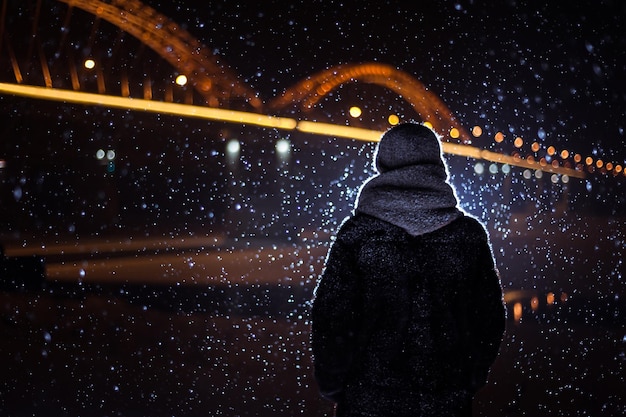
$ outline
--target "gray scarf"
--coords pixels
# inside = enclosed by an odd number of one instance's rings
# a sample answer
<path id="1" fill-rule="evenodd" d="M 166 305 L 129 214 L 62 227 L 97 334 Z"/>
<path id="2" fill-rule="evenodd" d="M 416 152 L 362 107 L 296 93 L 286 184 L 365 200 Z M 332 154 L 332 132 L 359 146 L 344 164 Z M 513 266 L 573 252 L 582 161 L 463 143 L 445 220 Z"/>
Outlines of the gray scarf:
<path id="1" fill-rule="evenodd" d="M 377 149 L 375 161 L 377 169 L 380 173 L 366 181 L 359 191 L 355 211 L 367 214 L 398 226 L 415 236 L 431 232 L 445 226 L 464 214 L 458 207 L 458 202 L 454 190 L 447 181 L 448 175 L 442 159 L 437 137 L 429 130 L 431 137 L 423 131 L 424 127 L 420 125 L 406 124 L 392 129 L 384 135 Z M 420 146 L 416 149 L 414 134 L 419 133 Z M 410 146 L 406 146 L 407 137 L 411 139 Z M 431 142 L 425 147 L 424 140 Z M 435 147 L 433 140 L 437 142 Z"/>

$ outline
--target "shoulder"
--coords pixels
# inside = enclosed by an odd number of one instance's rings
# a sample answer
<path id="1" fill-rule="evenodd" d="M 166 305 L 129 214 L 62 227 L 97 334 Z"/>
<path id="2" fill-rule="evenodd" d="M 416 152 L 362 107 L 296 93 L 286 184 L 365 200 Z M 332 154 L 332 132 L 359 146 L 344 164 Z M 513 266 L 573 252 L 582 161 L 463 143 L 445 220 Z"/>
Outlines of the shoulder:
<path id="1" fill-rule="evenodd" d="M 464 213 L 464 215 L 451 224 L 456 224 L 456 227 L 464 231 L 475 234 L 482 235 L 486 235 L 487 231 L 485 225 L 479 220 L 475 217 L 471 215 Z"/>
<path id="2" fill-rule="evenodd" d="M 463 215 L 446 226 L 431 233 L 431 239 L 451 241 L 466 245 L 482 245 L 486 242 L 489 242 L 489 238 L 487 230 L 484 224 L 478 219 L 466 213 L 463 214 Z"/>
<path id="3" fill-rule="evenodd" d="M 390 223 L 369 215 L 362 213 L 357 213 L 346 218 L 341 224 L 338 230 L 338 235 L 357 237 L 366 236 L 379 235 L 384 233 L 387 234 L 396 230 L 403 230 L 398 227 Z"/>
<path id="4" fill-rule="evenodd" d="M 357 213 L 346 218 L 342 221 L 333 238 L 333 242 L 350 245 L 362 244 L 373 239 L 377 240 L 404 232 L 400 228 L 382 220 L 376 218 L 372 216 L 361 213 Z"/>

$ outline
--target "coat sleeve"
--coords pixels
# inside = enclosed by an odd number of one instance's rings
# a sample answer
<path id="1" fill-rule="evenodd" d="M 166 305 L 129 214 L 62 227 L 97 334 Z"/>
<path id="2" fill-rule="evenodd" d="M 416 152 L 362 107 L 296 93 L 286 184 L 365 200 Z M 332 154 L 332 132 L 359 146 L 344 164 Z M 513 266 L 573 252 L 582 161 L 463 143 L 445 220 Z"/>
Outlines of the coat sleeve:
<path id="1" fill-rule="evenodd" d="M 360 308 L 357 288 L 358 284 L 358 273 L 354 245 L 344 240 L 344 236 L 340 230 L 329 251 L 324 270 L 315 290 L 312 311 L 312 332 L 311 337 L 314 367 L 314 375 L 321 394 L 324 398 L 337 402 L 341 399 L 347 375 L 350 369 L 356 346 L 356 333 Z"/>
<path id="2" fill-rule="evenodd" d="M 486 233 L 481 239 L 479 245 L 477 272 L 471 288 L 473 302 L 468 313 L 471 318 L 471 327 L 470 331 L 471 339 L 471 355 L 473 364 L 472 379 L 471 383 L 474 390 L 479 389 L 486 384 L 489 370 L 497 355 L 505 331 L 506 315 L 500 278 Z"/>

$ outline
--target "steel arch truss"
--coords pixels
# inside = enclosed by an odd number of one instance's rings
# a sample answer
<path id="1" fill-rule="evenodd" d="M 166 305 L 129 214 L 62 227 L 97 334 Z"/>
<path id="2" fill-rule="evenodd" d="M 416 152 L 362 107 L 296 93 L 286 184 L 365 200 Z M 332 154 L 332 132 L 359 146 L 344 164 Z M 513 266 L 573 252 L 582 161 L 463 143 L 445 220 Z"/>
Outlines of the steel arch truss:
<path id="1" fill-rule="evenodd" d="M 458 129 L 460 141 L 467 143 L 471 141 L 469 133 L 457 122 L 455 117 L 439 97 L 428 89 L 418 80 L 406 73 L 388 65 L 377 63 L 361 63 L 336 66 L 313 75 L 309 77 L 285 91 L 283 95 L 272 102 L 271 107 L 277 109 L 281 109 L 298 102 L 303 109 L 309 109 L 313 107 L 328 94 L 343 84 L 356 81 L 379 85 L 389 89 L 396 93 L 412 106 L 424 121 L 430 122 L 438 133 L 443 134 L 454 128 Z"/>
<path id="2" fill-rule="evenodd" d="M 156 52 L 181 73 L 187 76 L 191 84 L 208 102 L 218 105 L 231 101 L 235 97 L 245 101 L 258 110 L 262 104 L 257 93 L 242 83 L 230 69 L 220 65 L 208 48 L 174 22 L 150 7 L 137 0 L 114 0 L 110 3 L 96 0 L 57 0 L 73 7 L 77 7 L 109 22 L 135 37 Z"/>

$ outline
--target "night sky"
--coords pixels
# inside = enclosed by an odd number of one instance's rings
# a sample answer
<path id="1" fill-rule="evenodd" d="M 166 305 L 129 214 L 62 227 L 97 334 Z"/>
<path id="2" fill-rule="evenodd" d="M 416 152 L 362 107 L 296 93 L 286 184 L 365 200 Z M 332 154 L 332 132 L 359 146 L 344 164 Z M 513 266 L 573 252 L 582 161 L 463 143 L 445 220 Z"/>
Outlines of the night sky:
<path id="1" fill-rule="evenodd" d="M 144 1 L 175 21 L 208 46 L 267 101 L 307 76 L 338 64 L 374 61 L 392 65 L 412 75 L 441 97 L 465 126 L 482 125 L 493 132 L 501 130 L 512 138 L 519 135 L 527 139 L 620 163 L 625 163 L 626 92 L 624 75 L 626 64 L 626 4 L 622 1 L 531 2 L 510 0 L 485 2 L 480 1 L 382 2 L 261 1 L 252 2 L 211 1 Z"/>

